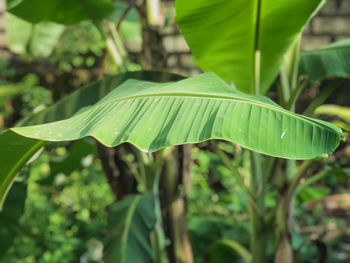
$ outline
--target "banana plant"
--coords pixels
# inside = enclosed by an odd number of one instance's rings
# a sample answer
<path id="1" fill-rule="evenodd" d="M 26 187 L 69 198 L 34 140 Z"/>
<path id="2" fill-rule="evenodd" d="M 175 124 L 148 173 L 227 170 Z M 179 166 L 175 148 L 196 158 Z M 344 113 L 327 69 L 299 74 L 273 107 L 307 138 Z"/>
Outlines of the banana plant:
<path id="1" fill-rule="evenodd" d="M 302 28 L 319 7 L 322 1 L 311 0 L 306 3 L 302 0 L 284 1 L 222 1 L 197 0 L 190 3 L 177 0 L 177 20 L 198 64 L 203 70 L 216 72 L 182 80 L 181 76 L 174 77 L 175 82 L 159 83 L 164 72 L 153 72 L 154 79 L 148 78 L 144 72 L 128 73 L 105 79 L 72 94 L 46 111 L 21 122 L 21 127 L 14 127 L 0 135 L 0 156 L 2 161 L 0 172 L 0 201 L 4 199 L 16 174 L 46 142 L 71 141 L 91 136 L 108 146 L 115 146 L 128 141 L 144 152 L 153 152 L 172 145 L 195 143 L 213 139 L 227 140 L 251 150 L 252 174 L 250 189 L 245 189 L 246 196 L 251 198 L 250 207 L 252 230 L 251 255 L 243 248 L 246 261 L 265 262 L 266 252 L 265 218 L 269 219 L 264 208 L 264 195 L 267 172 L 262 170 L 262 154 L 289 159 L 312 159 L 323 153 L 331 154 L 344 137 L 340 129 L 331 124 L 294 113 L 263 96 L 276 78 L 282 67 L 287 79 L 288 87 L 282 89 L 291 96 L 285 95 L 289 104 L 293 104 L 296 97 L 291 95 L 300 89 L 301 84 L 297 81 L 298 51 L 292 56 L 291 63 L 283 63 L 287 50 L 296 50 Z M 9 1 L 8 11 L 33 23 L 48 20 L 70 25 L 89 17 L 97 24 L 110 13 L 110 1 L 69 1 L 70 13 L 62 15 L 62 1 L 52 1 L 48 4 L 42 0 Z M 138 210 L 139 197 L 131 198 L 125 201 L 131 207 Z M 145 235 L 156 225 L 155 221 L 144 219 L 149 222 Z M 117 239 L 110 244 L 121 244 L 121 248 L 128 249 L 124 239 L 120 243 Z M 37 11 L 30 13 L 26 11 L 34 4 L 40 6 Z M 296 14 L 284 24 L 279 22 L 291 13 Z M 127 210 L 132 218 L 136 210 Z M 294 180 L 297 184 L 300 176 L 296 173 Z M 281 219 L 285 220 L 284 204 Z M 130 256 L 124 251 L 124 259 Z M 154 242 L 161 241 L 159 236 Z"/>

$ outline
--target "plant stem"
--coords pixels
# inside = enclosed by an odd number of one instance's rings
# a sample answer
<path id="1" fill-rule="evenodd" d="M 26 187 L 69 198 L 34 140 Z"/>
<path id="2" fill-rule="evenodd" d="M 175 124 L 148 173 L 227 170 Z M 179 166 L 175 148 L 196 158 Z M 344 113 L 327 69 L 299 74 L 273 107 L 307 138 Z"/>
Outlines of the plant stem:
<path id="1" fill-rule="evenodd" d="M 295 172 L 296 163 L 295 160 L 286 160 L 286 171 L 285 175 L 287 178 L 281 186 L 280 192 L 283 192 L 280 198 L 280 200 L 272 216 L 276 221 L 276 225 L 277 227 L 275 231 L 276 241 L 277 247 L 274 262 L 277 263 L 281 262 L 282 260 L 286 263 L 293 263 L 293 249 L 291 243 L 291 236 L 289 227 L 292 215 L 292 204 L 295 188 L 299 181 Z M 284 57 L 284 63 L 281 69 L 279 88 L 280 105 L 288 110 L 294 111 L 295 103 L 301 90 L 305 87 L 306 81 L 301 81 L 298 79 L 299 63 L 299 54 L 301 37 L 301 33 L 295 42 Z M 291 180 L 286 191 L 283 191 L 287 181 Z"/>
<path id="2" fill-rule="evenodd" d="M 275 257 L 275 263 L 279 263 L 283 258 L 286 263 L 293 263 L 293 250 L 291 244 L 290 228 L 290 224 L 292 216 L 292 208 L 294 195 L 300 181 L 303 177 L 312 164 L 313 164 L 314 160 L 307 160 L 300 166 L 291 180 L 288 187 L 286 191 L 279 202 L 276 211 L 276 223 L 277 227 L 276 231 L 276 235 L 277 251 Z"/>
<path id="3" fill-rule="evenodd" d="M 307 179 L 303 183 L 298 185 L 295 191 L 295 195 L 296 195 L 306 187 L 322 179 L 328 175 L 329 174 L 329 170 L 327 169 L 325 169 L 311 177 Z"/>
<path id="4" fill-rule="evenodd" d="M 256 152 L 250 151 L 251 168 L 250 191 L 253 193 L 255 198 L 254 202 L 258 208 L 262 215 L 257 214 L 252 206 L 248 206 L 248 210 L 250 217 L 251 230 L 250 237 L 252 257 L 252 263 L 264 263 L 266 256 L 267 231 L 264 229 L 265 225 L 264 220 L 265 214 L 265 205 L 264 201 L 265 197 L 265 179 L 262 166 L 262 155 Z M 253 86 L 254 84 L 253 92 L 256 96 L 260 94 L 260 85 L 261 63 L 260 40 L 260 29 L 261 7 L 261 0 L 256 1 L 256 18 L 254 50 L 254 75 Z"/>
<path id="5" fill-rule="evenodd" d="M 152 169 L 147 169 L 143 168 L 143 172 L 144 171 L 148 170 L 150 174 L 145 174 L 145 179 L 146 181 L 144 186 L 148 192 L 152 192 L 155 198 L 155 206 L 156 222 L 155 226 L 154 231 L 151 235 L 152 246 L 154 253 L 154 263 L 167 263 L 168 261 L 166 251 L 166 246 L 165 235 L 163 229 L 161 206 L 160 202 L 159 185 L 160 178 L 164 161 L 163 154 L 163 150 L 158 153 L 157 157 L 153 161 L 153 157 L 150 158 Z M 139 155 L 139 159 L 143 159 L 141 155 Z"/>
<path id="6" fill-rule="evenodd" d="M 305 173 L 310 167 L 314 162 L 313 158 L 312 160 L 307 160 L 303 162 L 303 163 L 298 169 L 291 181 L 287 191 L 286 198 L 287 203 L 291 203 L 294 193 L 298 186 L 300 181 L 305 175 Z"/>
<path id="7" fill-rule="evenodd" d="M 267 233 L 264 220 L 250 207 L 248 207 L 249 212 L 250 216 L 251 230 L 250 238 L 251 246 L 252 259 L 252 263 L 261 263 L 265 262 L 266 258 L 266 253 Z M 262 158 L 261 154 L 251 151 L 250 150 L 251 168 L 251 174 L 250 189 L 255 195 L 255 201 L 263 216 L 265 212 L 265 205 L 264 201 L 265 197 L 265 180 L 264 175 L 262 169 Z"/>
<path id="8" fill-rule="evenodd" d="M 284 62 L 281 68 L 280 75 L 280 80 L 278 86 L 279 98 L 281 106 L 291 111 L 294 106 L 296 100 L 302 88 L 304 88 L 305 83 L 298 83 L 299 63 L 301 35 L 300 33 L 299 36 L 284 57 Z"/>
<path id="9" fill-rule="evenodd" d="M 164 164 L 161 181 L 163 217 L 165 225 L 166 233 L 167 237 L 171 240 L 171 244 L 167 248 L 170 263 L 193 263 L 193 257 L 192 248 L 189 240 L 186 219 L 186 201 L 185 197 L 188 190 L 190 165 L 189 158 L 191 149 L 189 145 L 185 145 L 183 146 L 165 148 L 164 160 Z"/>
<path id="10" fill-rule="evenodd" d="M 126 8 L 120 17 L 118 21 L 116 26 L 116 30 L 119 31 L 121 25 L 124 20 L 128 14 L 131 9 L 135 6 L 135 2 L 134 4 L 135 1 L 131 1 L 131 4 L 130 2 L 127 8 Z"/>
<path id="11" fill-rule="evenodd" d="M 161 172 L 161 170 L 158 170 L 155 177 L 155 184 L 153 192 L 156 198 L 155 209 L 156 216 L 157 220 L 155 226 L 156 241 L 155 250 L 156 251 L 155 256 L 156 260 L 155 263 L 167 263 L 168 261 L 167 255 L 166 252 L 166 243 L 165 234 L 163 230 L 162 216 L 160 200 L 159 189 L 159 180 Z"/>
<path id="12" fill-rule="evenodd" d="M 117 67 L 118 67 L 119 71 L 123 72 L 127 70 L 125 63 L 126 62 L 125 60 L 126 52 L 123 46 L 123 44 L 119 37 L 118 32 L 115 30 L 117 29 L 111 30 L 114 26 L 114 24 L 109 22 L 108 21 L 109 30 L 111 31 L 109 35 L 107 34 L 99 24 L 95 23 L 94 24 L 97 29 L 102 37 L 106 44 L 106 47 L 114 62 Z"/>

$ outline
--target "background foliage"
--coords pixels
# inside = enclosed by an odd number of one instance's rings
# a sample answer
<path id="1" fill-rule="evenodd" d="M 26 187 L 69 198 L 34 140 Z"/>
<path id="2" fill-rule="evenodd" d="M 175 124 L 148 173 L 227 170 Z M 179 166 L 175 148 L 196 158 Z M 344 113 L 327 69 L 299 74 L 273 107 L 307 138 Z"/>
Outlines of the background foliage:
<path id="1" fill-rule="evenodd" d="M 102 262 L 104 244 L 108 227 L 106 207 L 113 203 L 114 197 L 102 169 L 100 161 L 95 157 L 94 142 L 87 138 L 73 143 L 54 143 L 46 145 L 42 155 L 22 171 L 18 178 L 19 183 L 12 188 L 0 220 L 0 241 L 13 239 L 13 245 L 6 251 L 6 242 L 0 242 L 0 262 Z M 41 22 L 37 24 L 29 39 L 23 34 L 21 39 L 14 35 L 16 26 L 29 30 L 27 24 L 15 25 L 22 22 L 12 22 L 10 17 L 8 23 L 11 50 L 19 55 L 1 61 L 0 112 L 0 130 L 11 127 L 20 119 L 41 110 L 83 85 L 97 79 L 100 65 L 106 62 L 107 73 L 116 73 L 118 69 L 109 58 L 104 61 L 105 42 L 91 21 L 84 21 L 74 25 L 56 27 L 58 40 L 51 43 L 43 42 L 47 50 L 38 47 L 35 38 L 41 32 L 40 27 L 51 32 L 51 26 Z M 191 190 L 188 195 L 187 221 L 196 262 L 224 262 L 225 257 L 236 262 L 243 262 L 238 254 L 221 247 L 216 242 L 221 239 L 235 240 L 249 248 L 249 225 L 246 199 L 237 184 L 237 180 L 209 142 L 194 146 L 192 150 Z M 294 205 L 293 248 L 298 251 L 297 262 L 319 262 L 323 258 L 330 262 L 347 262 L 349 258 L 349 199 L 348 195 L 350 174 L 349 165 L 349 147 L 347 141 L 327 160 L 321 160 L 308 173 L 297 192 Z M 219 148 L 229 154 L 230 161 L 244 177 L 249 177 L 249 153 L 239 146 L 220 141 Z M 344 129 L 350 125 L 346 108 L 332 110 L 321 106 L 316 111 L 319 117 L 334 122 Z M 122 39 L 127 43 L 129 39 L 140 41 L 139 22 L 132 12 L 122 28 Z M 328 82 L 313 84 L 302 93 L 297 109 L 306 108 L 313 97 L 324 89 Z M 269 179 L 265 202 L 268 208 L 276 207 L 276 185 L 283 184 L 273 174 Z M 324 70 L 315 72 L 309 81 L 316 81 L 320 76 L 324 77 L 335 74 L 328 68 L 329 62 L 324 62 Z M 327 98 L 326 103 L 337 105 L 349 93 L 345 88 L 340 95 Z M 317 63 L 310 52 L 301 57 L 305 68 Z M 138 57 L 129 53 L 131 69 L 140 69 Z M 268 255 L 272 258 L 275 245 L 271 234 L 268 239 Z M 320 51 L 327 61 L 331 61 L 330 48 Z M 21 199 L 18 206 L 11 206 L 11 197 Z M 127 162 L 134 162 L 133 155 L 126 155 Z M 277 94 L 273 89 L 270 94 L 273 99 Z M 317 180 L 306 180 L 317 175 Z M 66 25 L 76 21 L 68 19 Z M 341 85 L 348 88 L 348 81 Z"/>

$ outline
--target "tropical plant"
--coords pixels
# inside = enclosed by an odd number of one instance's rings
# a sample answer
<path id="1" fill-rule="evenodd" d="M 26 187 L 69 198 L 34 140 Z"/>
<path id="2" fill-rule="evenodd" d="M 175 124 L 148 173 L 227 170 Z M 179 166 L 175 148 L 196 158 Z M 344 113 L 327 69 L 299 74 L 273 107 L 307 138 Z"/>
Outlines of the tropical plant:
<path id="1" fill-rule="evenodd" d="M 106 262 L 110 262 L 116 258 L 121 262 L 167 262 L 166 247 L 161 215 L 162 205 L 159 189 L 160 176 L 163 170 L 167 170 L 168 180 L 173 180 L 172 165 L 173 159 L 171 146 L 196 143 L 216 139 L 229 141 L 249 149 L 251 172 L 249 179 L 243 177 L 227 155 L 215 142 L 212 148 L 231 171 L 246 198 L 251 222 L 250 236 L 250 251 L 233 240 L 216 241 L 211 251 L 216 254 L 218 249 L 237 251 L 246 262 L 268 262 L 266 248 L 268 236 L 275 232 L 275 262 L 293 262 L 293 253 L 290 229 L 293 198 L 300 181 L 319 155 L 332 153 L 344 137 L 341 129 L 329 123 L 294 113 L 293 109 L 299 93 L 308 83 L 298 72 L 310 75 L 310 81 L 319 80 L 330 75 L 344 76 L 350 71 L 331 47 L 328 53 L 339 67 L 336 71 L 329 70 L 324 74 L 313 74 L 314 67 L 305 66 L 311 61 L 324 56 L 324 52 L 308 56 L 299 54 L 301 32 L 306 23 L 324 1 L 318 0 L 303 1 L 297 0 L 285 2 L 251 0 L 247 1 L 223 1 L 197 0 L 189 3 L 182 0 L 176 0 L 177 21 L 199 67 L 205 71 L 214 71 L 190 78 L 158 71 L 123 72 L 128 70 L 125 52 L 115 31 L 109 27 L 107 33 L 101 22 L 111 14 L 114 6 L 109 0 L 89 1 L 71 1 L 68 6 L 62 6 L 62 1 L 23 0 L 19 1 L 8 1 L 8 11 L 21 18 L 33 23 L 48 21 L 64 24 L 73 24 L 88 18 L 92 20 L 106 41 L 106 45 L 121 73 L 93 83 L 69 95 L 55 105 L 20 122 L 20 127 L 11 128 L 0 135 L 0 158 L 2 162 L 0 172 L 0 203 L 2 204 L 18 172 L 48 142 L 72 141 L 90 136 L 107 146 L 112 147 L 128 142 L 137 147 L 135 154 L 139 165 L 133 172 L 141 194 L 128 196 L 110 207 L 111 234 L 107 238 Z M 268 181 L 273 174 L 280 182 L 276 187 L 279 194 L 276 207 L 268 208 L 265 203 Z M 263 95 L 270 89 L 276 81 L 279 94 L 279 105 Z M 144 2 L 138 9 L 144 12 L 146 7 Z M 297 166 L 295 159 L 306 161 Z M 286 21 L 291 12 L 296 15 Z M 148 26 L 147 21 L 142 17 L 141 22 Z M 348 46 L 346 41 L 341 47 Z M 185 262 L 186 258 L 177 261 Z"/>

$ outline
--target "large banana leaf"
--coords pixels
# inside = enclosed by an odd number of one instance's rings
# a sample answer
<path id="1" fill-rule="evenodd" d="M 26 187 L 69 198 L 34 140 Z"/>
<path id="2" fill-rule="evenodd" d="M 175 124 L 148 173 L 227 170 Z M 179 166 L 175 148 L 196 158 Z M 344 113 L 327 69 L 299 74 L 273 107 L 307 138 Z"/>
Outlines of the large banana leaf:
<path id="1" fill-rule="evenodd" d="M 301 53 L 300 64 L 300 73 L 307 75 L 310 82 L 321 81 L 327 77 L 332 76 L 346 78 L 350 76 L 350 39 L 340 41 L 336 42 L 324 48 L 319 49 L 310 51 L 306 51 Z"/>
<path id="2" fill-rule="evenodd" d="M 145 151 L 151 152 L 172 145 L 201 142 L 210 139 L 222 139 L 231 141 L 258 152 L 279 157 L 295 159 L 306 159 L 313 158 L 322 153 L 331 153 L 343 137 L 341 130 L 332 124 L 298 115 L 285 110 L 265 97 L 249 95 L 239 92 L 212 73 L 208 73 L 178 82 L 164 84 L 133 80 L 128 80 L 107 95 L 94 105 L 82 109 L 72 117 L 64 120 L 40 125 L 13 128 L 12 130 L 21 135 L 39 140 L 50 141 L 63 141 L 76 140 L 90 135 L 108 146 L 115 146 L 125 142 L 130 142 Z"/>
<path id="3" fill-rule="evenodd" d="M 43 146 L 44 142 L 23 137 L 18 135 L 12 131 L 8 130 L 0 135 L 0 211 L 5 197 L 15 177 L 20 170 L 40 148 Z"/>
<path id="4" fill-rule="evenodd" d="M 298 36 L 306 23 L 318 7 L 324 1 L 319 0 L 217 0 L 176 0 L 176 20 L 192 52 L 197 65 L 204 71 L 213 71 L 228 82 L 233 82 L 239 90 L 252 93 L 254 85 L 254 78 L 255 58 L 255 51 L 259 48 L 261 55 L 261 93 L 265 93 L 278 74 L 284 55 L 288 49 Z"/>
<path id="5" fill-rule="evenodd" d="M 7 11 L 31 23 L 38 23 L 44 21 L 50 21 L 68 25 L 74 24 L 84 20 L 91 19 L 97 22 L 101 21 L 113 12 L 114 6 L 113 2 L 110 0 L 15 0 L 7 0 Z"/>
<path id="6" fill-rule="evenodd" d="M 110 206 L 109 210 L 108 221 L 110 230 L 105 243 L 105 263 L 127 263 L 131 262 L 136 263 L 143 263 L 152 262 L 152 251 L 149 240 L 151 230 L 153 229 L 156 222 L 155 207 L 155 200 L 153 195 L 149 194 L 145 195 L 131 195 L 120 201 Z"/>

